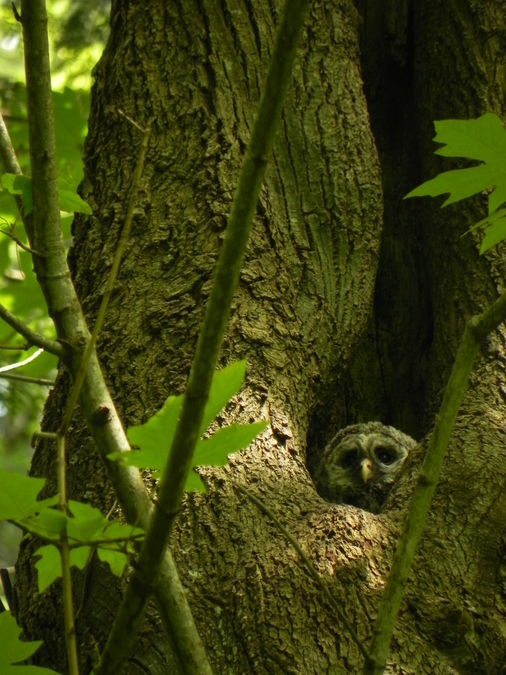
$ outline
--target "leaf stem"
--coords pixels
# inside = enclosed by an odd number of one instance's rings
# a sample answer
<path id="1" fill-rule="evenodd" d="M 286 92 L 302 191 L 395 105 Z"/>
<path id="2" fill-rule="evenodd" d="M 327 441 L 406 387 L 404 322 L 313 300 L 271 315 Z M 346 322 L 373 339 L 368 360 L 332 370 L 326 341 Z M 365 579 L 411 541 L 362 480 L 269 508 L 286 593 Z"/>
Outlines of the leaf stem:
<path id="1" fill-rule="evenodd" d="M 64 627 L 69 671 L 70 675 L 79 675 L 75 629 L 70 566 L 70 555 L 69 544 L 66 529 L 60 533 L 58 549 L 60 554 L 62 573 L 62 588 L 64 615 Z M 68 515 L 68 510 L 66 484 L 65 441 L 65 436 L 58 435 L 57 440 L 57 473 L 58 507 L 62 512 Z"/>

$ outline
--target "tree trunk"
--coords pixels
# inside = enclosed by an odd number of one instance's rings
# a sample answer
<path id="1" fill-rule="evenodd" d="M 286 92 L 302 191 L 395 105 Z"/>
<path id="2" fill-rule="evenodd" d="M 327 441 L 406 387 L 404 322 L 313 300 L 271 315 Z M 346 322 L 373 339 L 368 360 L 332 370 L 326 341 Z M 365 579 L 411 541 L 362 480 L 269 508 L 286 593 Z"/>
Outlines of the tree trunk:
<path id="1" fill-rule="evenodd" d="M 356 0 L 364 25 L 350 0 L 321 0 L 313 4 L 263 190 L 222 353 L 222 364 L 246 357 L 248 364 L 246 388 L 218 419 L 220 424 L 268 416 L 270 427 L 245 452 L 232 456 L 229 469 L 201 469 L 209 493 L 187 495 L 171 543 L 194 615 L 217 674 L 360 673 L 362 660 L 356 646 L 281 534 L 231 486 L 231 478 L 246 485 L 280 516 L 315 564 L 363 640 L 367 642 L 425 443 L 411 453 L 408 468 L 381 515 L 326 503 L 316 493 L 309 474 L 329 437 L 348 423 L 380 418 L 419 439 L 430 431 L 466 320 L 493 300 L 504 285 L 503 245 L 478 258 L 478 236 L 459 237 L 478 216 L 481 199 L 472 208 L 455 205 L 442 212 L 430 199 L 401 203 L 403 194 L 444 168 L 433 156 L 431 120 L 475 117 L 488 110 L 504 114 L 504 20 L 499 0 L 420 0 L 412 10 L 406 1 Z M 117 113 L 118 107 L 141 124 L 153 118 L 153 134 L 132 236 L 98 347 L 102 365 L 125 427 L 143 422 L 158 410 L 168 395 L 183 392 L 239 169 L 271 53 L 280 1 L 153 1 L 149 6 L 118 0 L 112 6 L 110 39 L 95 74 L 82 194 L 93 207 L 93 218 L 78 217 L 70 259 L 78 291 L 90 324 L 94 318 L 123 219 L 139 142 L 138 132 Z M 504 328 L 500 328 L 484 346 L 461 411 L 394 636 L 388 673 L 499 673 L 506 668 L 503 571 L 506 459 L 504 445 Z M 78 625 L 84 673 L 91 668 L 120 600 L 120 585 L 95 561 L 88 579 L 76 574 L 76 606 L 84 602 Z M 25 561 L 33 545 L 28 543 L 18 561 L 18 613 L 28 635 L 46 640 L 40 661 L 65 673 L 63 643 L 56 638 L 59 585 L 34 600 L 36 577 Z M 114 500 L 82 421 L 77 416 L 69 443 L 69 494 L 108 510 Z M 154 610 L 149 612 L 130 666 L 130 673 L 176 671 Z M 56 429 L 69 386 L 64 372 L 44 411 L 44 429 Z M 42 443 L 35 454 L 33 474 L 52 476 L 54 451 Z M 376 286 L 383 206 L 385 193 L 385 224 Z"/>

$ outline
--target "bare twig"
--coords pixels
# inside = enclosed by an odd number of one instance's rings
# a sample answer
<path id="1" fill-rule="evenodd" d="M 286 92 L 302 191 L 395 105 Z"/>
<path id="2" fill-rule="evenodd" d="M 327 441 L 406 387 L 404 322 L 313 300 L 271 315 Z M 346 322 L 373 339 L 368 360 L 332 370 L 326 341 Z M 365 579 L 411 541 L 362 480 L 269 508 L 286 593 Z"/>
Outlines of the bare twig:
<path id="1" fill-rule="evenodd" d="M 0 373 L 0 379 L 5 379 L 37 384 L 51 387 L 55 385 L 55 381 L 49 379 L 29 377 L 30 376 L 24 376 L 12 373 Z"/>
<path id="2" fill-rule="evenodd" d="M 34 267 L 60 342 L 65 345 L 64 362 L 75 382 L 90 335 L 69 272 L 61 232 L 53 129 L 47 122 L 52 110 L 48 52 L 41 49 L 38 63 L 35 59 L 30 65 L 33 76 L 27 77 L 27 91 L 34 211 L 23 219 L 30 245 L 45 254 L 45 258 L 34 257 Z M 107 458 L 110 453 L 128 451 L 130 446 L 101 371 L 96 353 L 93 349 L 81 391 L 80 403 L 82 411 L 121 506 L 126 519 L 130 524 L 138 520 L 140 528 L 147 529 L 152 511 L 152 502 L 138 470 L 132 467 L 118 465 Z M 187 675 L 211 675 L 212 671 L 198 633 L 170 551 L 166 549 L 156 594 L 161 618 L 172 646 L 174 659 L 185 669 Z M 15 157 L 4 125 L 0 131 L 0 150 L 7 172 L 22 173 L 18 165 L 12 166 Z M 23 23 L 28 15 L 41 10 L 42 0 L 22 0 Z M 97 420 L 97 410 L 108 412 Z M 41 157 L 45 159 L 41 164 L 36 161 Z"/>
<path id="3" fill-rule="evenodd" d="M 0 344 L 0 350 L 5 350 L 20 351 L 26 351 L 34 345 L 27 343 L 22 344 L 24 345 L 14 345 Z"/>
<path id="4" fill-rule="evenodd" d="M 0 374 L 3 373 L 18 369 L 32 362 L 38 358 L 42 354 L 44 350 L 40 348 L 29 357 L 20 362 L 12 363 L 8 365 L 0 367 Z"/>
<path id="5" fill-rule="evenodd" d="M 56 356 L 59 358 L 63 357 L 64 351 L 63 346 L 57 342 L 46 338 L 29 328 L 24 322 L 20 320 L 6 308 L 0 304 L 0 318 L 2 319 L 28 341 L 31 345 L 35 345 Z"/>
<path id="6" fill-rule="evenodd" d="M 42 256 L 42 254 L 32 249 L 21 241 L 12 231 L 0 230 L 0 233 L 4 234 L 9 237 L 21 248 L 27 252 L 33 255 Z"/>
<path id="7" fill-rule="evenodd" d="M 12 601 L 12 586 L 11 582 L 8 568 L 0 568 L 0 580 L 2 584 L 4 595 L 8 606 L 11 611 L 13 606 Z"/>

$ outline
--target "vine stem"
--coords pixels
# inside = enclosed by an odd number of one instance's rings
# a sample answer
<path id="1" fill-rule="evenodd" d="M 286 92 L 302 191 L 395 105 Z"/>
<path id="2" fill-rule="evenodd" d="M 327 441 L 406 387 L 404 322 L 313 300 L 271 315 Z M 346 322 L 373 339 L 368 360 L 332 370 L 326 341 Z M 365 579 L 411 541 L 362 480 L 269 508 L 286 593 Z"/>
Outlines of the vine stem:
<path id="1" fill-rule="evenodd" d="M 94 675 L 114 675 L 122 671 L 139 628 L 150 596 L 155 588 L 163 555 L 178 513 L 191 463 L 220 350 L 252 225 L 253 219 L 286 93 L 292 74 L 292 69 L 304 22 L 309 8 L 310 0 L 286 0 L 278 27 L 275 43 L 262 96 L 242 164 L 240 174 L 203 321 L 178 421 L 153 512 L 137 564 L 125 593 L 100 661 Z"/>
<path id="2" fill-rule="evenodd" d="M 63 605 L 64 609 L 64 619 L 65 639 L 69 671 L 69 675 L 79 675 L 76 639 L 74 619 L 70 565 L 70 552 L 66 528 L 60 533 L 59 548 L 62 572 Z M 66 485 L 65 440 L 65 435 L 57 435 L 57 473 L 58 507 L 62 512 L 68 515 L 68 509 Z"/>
<path id="3" fill-rule="evenodd" d="M 385 669 L 392 635 L 403 594 L 413 562 L 415 553 L 430 506 L 450 438 L 468 383 L 475 359 L 482 340 L 506 318 L 506 293 L 504 293 L 480 315 L 472 317 L 468 322 L 461 341 L 443 399 L 429 443 L 395 555 L 385 590 L 382 596 L 369 651 L 370 657 L 363 671 L 364 675 L 382 675 Z"/>

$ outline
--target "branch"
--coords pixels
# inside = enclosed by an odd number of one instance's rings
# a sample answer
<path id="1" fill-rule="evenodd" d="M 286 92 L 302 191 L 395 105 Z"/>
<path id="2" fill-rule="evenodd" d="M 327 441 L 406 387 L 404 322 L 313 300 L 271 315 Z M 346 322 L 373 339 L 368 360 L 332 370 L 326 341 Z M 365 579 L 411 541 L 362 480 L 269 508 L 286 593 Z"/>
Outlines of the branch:
<path id="1" fill-rule="evenodd" d="M 64 352 L 64 348 L 60 343 L 46 338 L 29 328 L 24 322 L 20 320 L 6 308 L 0 304 L 0 317 L 17 332 L 25 338 L 30 345 L 35 345 L 56 356 L 62 359 Z"/>
<path id="2" fill-rule="evenodd" d="M 51 387 L 55 385 L 55 381 L 49 379 L 41 378 L 37 378 L 26 376 L 10 373 L 0 373 L 0 379 L 5 379 L 38 384 Z"/>
<path id="3" fill-rule="evenodd" d="M 370 661 L 364 669 L 364 675 L 382 675 L 386 666 L 390 642 L 403 594 L 412 565 L 416 549 L 430 505 L 450 438 L 468 383 L 476 355 L 484 338 L 506 318 L 506 292 L 481 315 L 472 317 L 468 323 L 460 344 L 452 371 L 429 443 L 405 522 L 403 531 L 396 550 L 391 570 L 381 602 L 373 633 L 370 651 Z"/>
<path id="4" fill-rule="evenodd" d="M 38 60 L 31 63 L 27 86 L 31 163 L 35 222 L 31 228 L 32 212 L 24 221 L 31 247 L 44 254 L 43 258 L 34 257 L 34 269 L 47 302 L 49 313 L 54 322 L 59 340 L 72 348 L 64 352 L 64 362 L 75 382 L 90 335 L 68 270 L 59 221 L 59 211 L 54 158 L 55 152 L 53 132 L 47 128 L 52 117 L 51 87 L 47 52 L 41 52 Z M 102 374 L 95 349 L 92 351 L 80 396 L 81 410 L 104 463 L 108 476 L 127 521 L 147 530 L 152 509 L 151 500 L 138 470 L 106 459 L 108 454 L 131 450 Z M 171 644 L 175 644 L 174 659 L 182 664 L 180 669 L 188 675 L 212 675 L 211 670 L 171 554 L 166 549 L 159 584 L 156 594 L 161 617 Z M 42 8 L 43 0 L 22 0 L 23 22 L 29 22 L 29 17 Z M 7 164 L 10 173 L 19 173 L 13 167 Z M 11 161 L 12 157 L 6 151 L 4 160 Z M 0 151 L 6 145 L 0 142 Z"/>
<path id="5" fill-rule="evenodd" d="M 233 486 L 241 493 L 243 494 L 264 513 L 271 519 L 277 528 L 285 537 L 299 555 L 311 575 L 324 594 L 327 599 L 333 607 L 355 643 L 367 662 L 369 659 L 369 655 L 362 642 L 356 633 L 345 614 L 333 596 L 330 592 L 319 574 L 313 566 L 310 560 L 303 551 L 296 540 L 267 506 L 242 485 L 232 480 Z"/>
<path id="6" fill-rule="evenodd" d="M 156 505 L 137 564 L 126 591 L 101 659 L 95 670 L 95 675 L 110 675 L 122 671 L 138 630 L 149 598 L 153 591 L 153 579 L 157 578 L 161 560 L 179 509 L 199 432 L 232 301 L 238 282 L 244 254 L 248 242 L 255 210 L 266 167 L 271 151 L 275 133 L 291 75 L 298 44 L 309 5 L 309 0 L 286 0 L 279 26 L 265 86 L 242 165 L 239 180 L 203 321 L 177 427 L 163 475 Z"/>
<path id="7" fill-rule="evenodd" d="M 135 169 L 126 219 L 123 227 L 105 289 L 94 326 L 80 365 L 69 402 L 61 425 L 58 434 L 62 436 L 66 434 L 85 378 L 88 365 L 95 348 L 99 333 L 102 326 L 109 301 L 113 291 L 115 281 L 119 270 L 120 262 L 130 234 L 133 217 L 148 147 L 150 132 L 150 124 L 143 132 L 143 137 L 138 158 Z"/>

